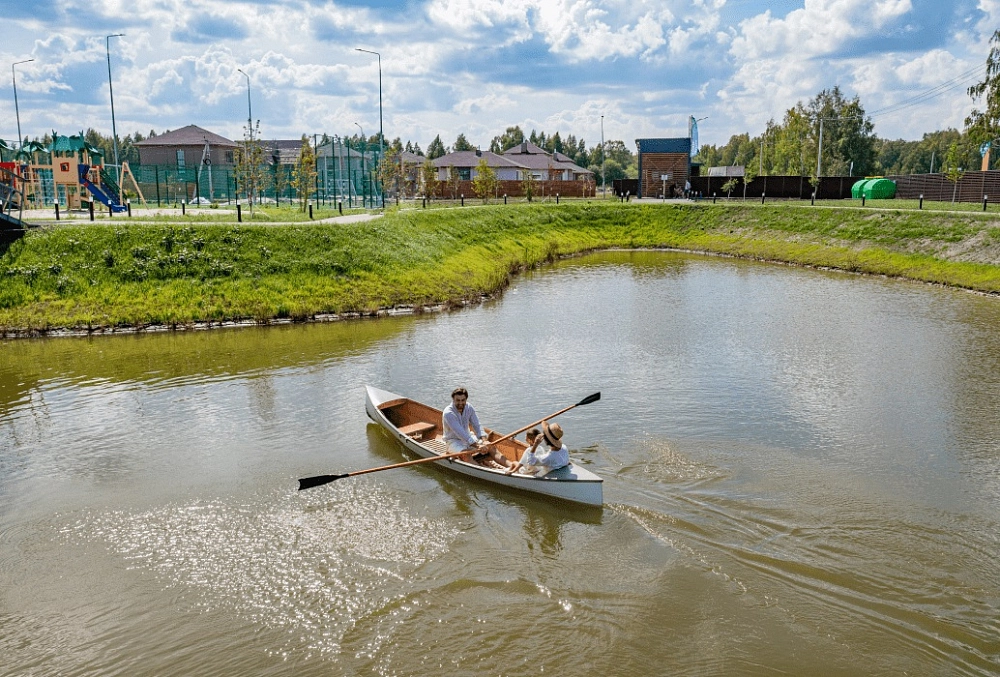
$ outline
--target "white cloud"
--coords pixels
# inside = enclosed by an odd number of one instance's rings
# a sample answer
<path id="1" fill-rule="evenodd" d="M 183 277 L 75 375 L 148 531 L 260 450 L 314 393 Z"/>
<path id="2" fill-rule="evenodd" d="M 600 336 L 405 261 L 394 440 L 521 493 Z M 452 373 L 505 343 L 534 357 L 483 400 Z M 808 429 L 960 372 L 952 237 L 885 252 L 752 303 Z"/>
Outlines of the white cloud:
<path id="1" fill-rule="evenodd" d="M 733 40 L 731 52 L 740 62 L 779 54 L 785 54 L 806 57 L 831 53 L 841 48 L 851 40 L 878 34 L 888 23 L 898 20 L 912 10 L 911 0 L 805 0 L 804 7 L 793 11 L 783 18 L 775 18 L 769 10 L 760 15 L 742 21 L 739 25 L 739 35 Z"/>
<path id="2" fill-rule="evenodd" d="M 458 32 L 471 31 L 500 44 L 506 39 L 512 42 L 523 42 L 537 35 L 548 47 L 551 52 L 573 61 L 601 60 L 618 56 L 649 55 L 666 44 L 665 27 L 674 21 L 674 15 L 663 3 L 640 0 L 633 2 L 598 2 L 594 0 L 432 0 L 427 13 L 433 22 Z M 486 32 L 477 30 L 502 28 L 508 31 L 508 36 L 498 35 L 497 31 Z"/>
<path id="3" fill-rule="evenodd" d="M 294 137 L 304 132 L 352 133 L 359 121 L 369 133 L 379 121 L 378 59 L 353 51 L 358 47 L 380 51 L 385 133 L 425 144 L 437 134 L 451 144 L 459 132 L 481 145 L 512 124 L 597 140 L 601 113 L 605 114 L 606 138 L 621 138 L 630 144 L 636 137 L 683 134 L 691 111 L 711 118 L 701 129 L 704 143 L 725 142 L 732 134 L 763 129 L 764 122 L 823 89 L 839 84 L 848 96 L 858 93 L 869 112 L 899 103 L 985 61 L 990 36 L 1000 22 L 1000 0 L 979 0 L 976 7 L 941 4 L 933 11 L 912 0 L 802 0 L 796 9 L 778 11 L 790 3 L 729 3 L 716 0 L 399 0 L 398 7 L 342 5 L 333 0 L 224 1 L 220 0 L 109 0 L 97 4 L 87 23 L 79 21 L 69 0 L 55 0 L 57 10 L 9 21 L 0 55 L 8 63 L 32 56 L 37 61 L 17 68 L 21 126 L 35 135 L 50 129 L 109 128 L 104 34 L 122 31 L 127 36 L 111 41 L 118 129 L 165 129 L 195 123 L 227 135 L 238 135 L 246 118 L 246 82 L 236 69 L 250 73 L 254 112 L 269 135 Z M 962 87 L 908 109 L 906 116 L 877 118 L 878 132 L 908 138 L 945 126 L 958 126 L 971 104 Z M 9 79 L 0 92 L 0 137 L 11 138 L 16 133 Z M 898 38 L 920 30 L 928 50 L 902 43 Z M 879 46 L 882 35 L 896 36 L 896 53 Z M 929 16 L 950 21 L 926 25 Z"/>

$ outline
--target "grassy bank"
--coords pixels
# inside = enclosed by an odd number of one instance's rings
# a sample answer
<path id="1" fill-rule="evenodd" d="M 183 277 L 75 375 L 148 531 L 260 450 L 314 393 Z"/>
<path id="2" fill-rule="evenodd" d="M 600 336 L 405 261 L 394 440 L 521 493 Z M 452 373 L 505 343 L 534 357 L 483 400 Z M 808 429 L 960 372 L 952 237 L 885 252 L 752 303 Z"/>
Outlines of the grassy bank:
<path id="1" fill-rule="evenodd" d="M 200 321 L 306 319 L 321 313 L 367 312 L 398 305 L 424 305 L 473 298 L 499 289 L 512 271 L 563 255 L 606 247 L 671 247 L 909 278 L 1000 293 L 1000 221 L 997 216 L 878 210 L 812 208 L 798 205 L 752 206 L 596 204 L 578 203 L 498 206 L 447 210 L 390 212 L 385 218 L 358 224 L 306 224 L 277 227 L 195 224 L 72 226 L 36 231 L 10 246 L 0 258 L 0 331 L 9 334 L 26 330 L 186 324 Z"/>

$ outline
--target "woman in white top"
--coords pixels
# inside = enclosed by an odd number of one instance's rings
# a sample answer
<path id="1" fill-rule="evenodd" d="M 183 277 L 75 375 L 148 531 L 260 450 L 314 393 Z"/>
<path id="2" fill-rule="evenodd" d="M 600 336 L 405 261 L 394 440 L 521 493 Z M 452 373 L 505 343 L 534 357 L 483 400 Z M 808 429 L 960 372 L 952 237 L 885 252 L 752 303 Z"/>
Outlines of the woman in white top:
<path id="1" fill-rule="evenodd" d="M 569 456 L 568 449 L 562 441 L 563 431 L 558 423 L 549 424 L 542 422 L 542 433 L 531 440 L 529 431 L 529 441 L 531 445 L 523 454 L 519 462 L 507 471 L 507 475 L 519 471 L 523 474 L 528 474 L 540 477 L 569 464 Z M 537 450 L 543 439 L 547 448 L 541 451 Z"/>

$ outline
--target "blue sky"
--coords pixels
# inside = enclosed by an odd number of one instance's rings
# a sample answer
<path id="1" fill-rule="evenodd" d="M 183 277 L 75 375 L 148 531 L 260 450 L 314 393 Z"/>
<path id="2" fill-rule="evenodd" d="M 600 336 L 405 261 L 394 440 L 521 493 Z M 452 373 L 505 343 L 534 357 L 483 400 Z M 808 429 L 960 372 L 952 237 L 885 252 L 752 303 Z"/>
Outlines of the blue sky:
<path id="1" fill-rule="evenodd" d="M 990 36 L 1000 25 L 1000 0 L 605 0 L 95 0 L 87 12 L 68 0 L 0 0 L 0 16 L 6 16 L 0 61 L 8 75 L 0 83 L 0 137 L 11 140 L 17 136 L 10 64 L 28 58 L 36 61 L 15 67 L 22 133 L 37 137 L 53 129 L 66 134 L 90 127 L 111 133 L 106 34 L 126 33 L 110 42 L 117 132 L 163 130 L 196 124 L 231 138 L 241 138 L 247 115 L 247 84 L 238 67 L 249 73 L 253 113 L 265 138 L 296 138 L 304 133 L 375 134 L 379 124 L 379 60 L 356 47 L 380 52 L 385 136 L 417 141 L 424 148 L 438 133 L 448 145 L 461 133 L 483 148 L 509 125 L 574 135 L 593 146 L 601 140 L 601 115 L 607 140 L 686 135 L 688 116 L 699 117 L 701 143 L 724 143 L 734 133 L 760 134 L 769 118 L 780 120 L 787 108 L 837 84 L 850 96 L 857 94 L 873 117 L 880 137 L 913 139 L 948 126 L 960 128 L 972 104 L 964 89 L 981 75 Z M 892 111 L 943 83 L 951 83 L 941 94 Z"/>

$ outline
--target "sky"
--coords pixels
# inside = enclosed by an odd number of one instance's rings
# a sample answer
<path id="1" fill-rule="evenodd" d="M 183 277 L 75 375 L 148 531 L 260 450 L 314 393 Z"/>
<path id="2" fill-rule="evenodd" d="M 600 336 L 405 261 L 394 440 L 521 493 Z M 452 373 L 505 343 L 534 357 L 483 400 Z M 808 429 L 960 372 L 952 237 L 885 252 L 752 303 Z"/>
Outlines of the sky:
<path id="1" fill-rule="evenodd" d="M 195 124 L 232 139 L 242 138 L 250 106 L 263 138 L 298 138 L 303 134 L 377 134 L 381 116 L 385 137 L 417 142 L 424 149 L 437 134 L 450 146 L 460 133 L 483 149 L 509 126 L 575 136 L 592 147 L 604 139 L 622 139 L 632 149 L 636 138 L 687 136 L 689 116 L 699 118 L 700 143 L 724 144 L 735 133 L 761 134 L 769 118 L 780 121 L 787 109 L 835 85 L 851 98 L 857 94 L 882 138 L 918 139 L 926 132 L 961 126 L 973 104 L 965 89 L 982 77 L 991 36 L 1000 26 L 1000 0 L 401 0 L 39 0 L 0 0 L 0 16 L 5 17 L 0 57 L 0 139 L 17 138 L 13 80 L 22 134 L 33 138 L 54 130 L 66 135 L 91 127 L 110 135 L 112 127 L 108 53 L 117 133 L 161 131 Z"/>

